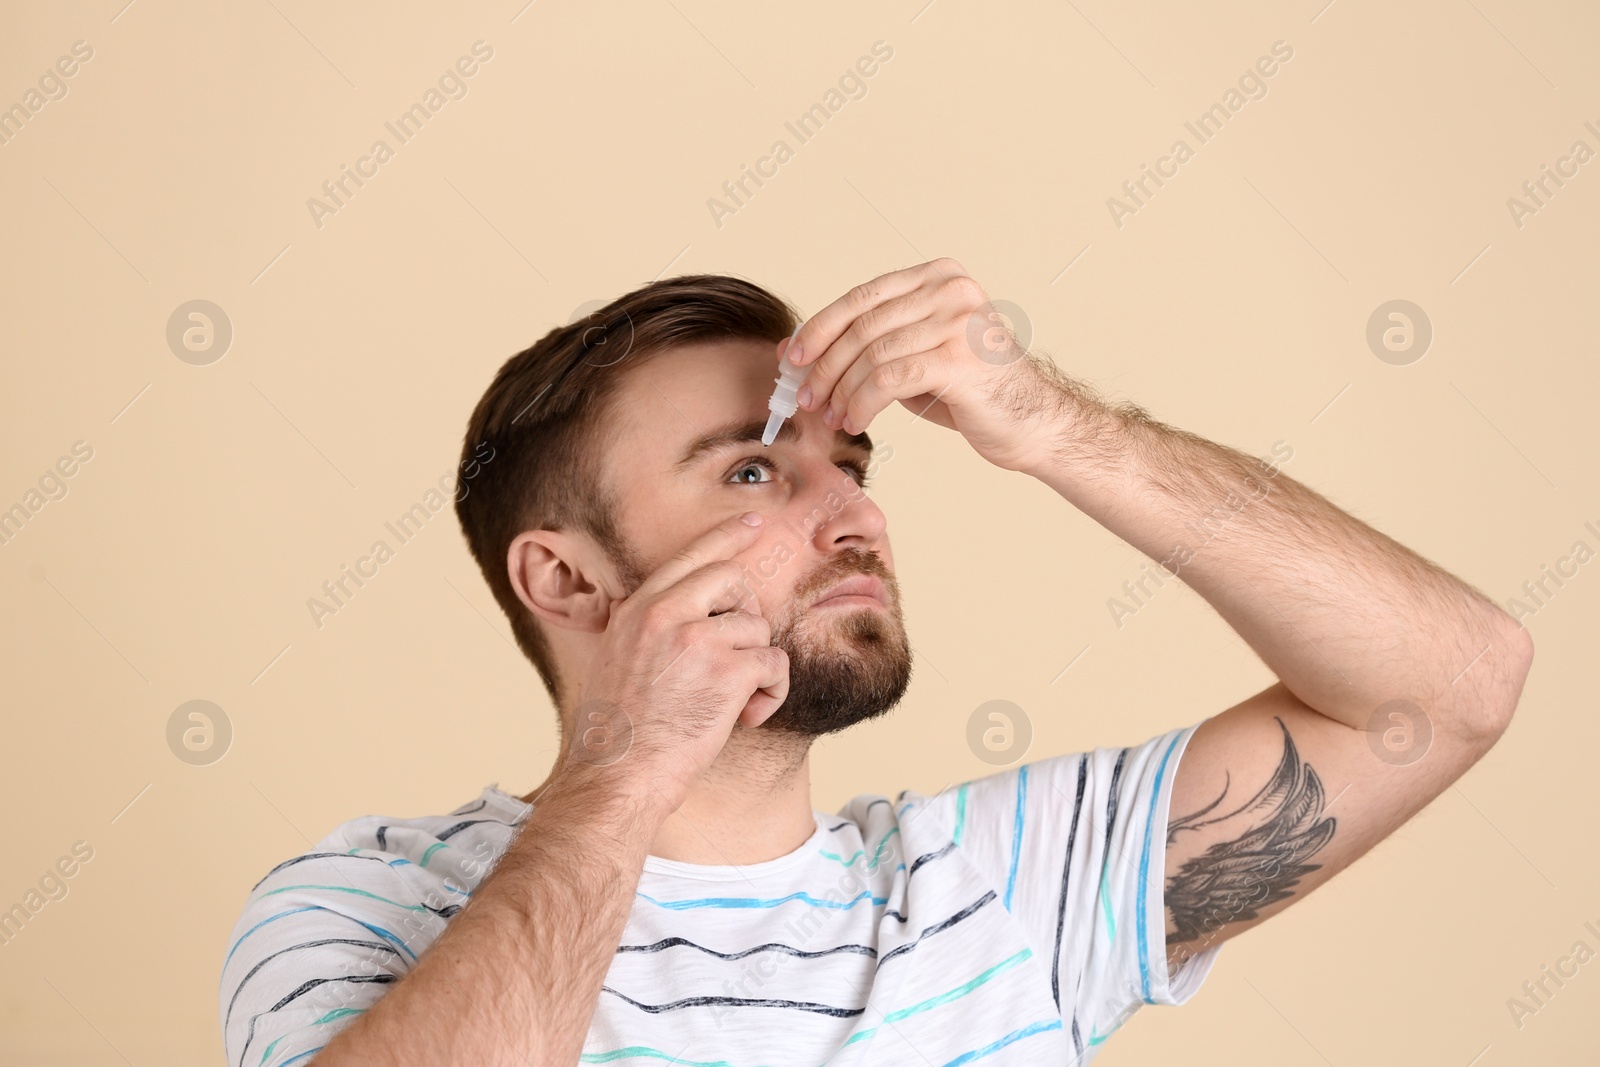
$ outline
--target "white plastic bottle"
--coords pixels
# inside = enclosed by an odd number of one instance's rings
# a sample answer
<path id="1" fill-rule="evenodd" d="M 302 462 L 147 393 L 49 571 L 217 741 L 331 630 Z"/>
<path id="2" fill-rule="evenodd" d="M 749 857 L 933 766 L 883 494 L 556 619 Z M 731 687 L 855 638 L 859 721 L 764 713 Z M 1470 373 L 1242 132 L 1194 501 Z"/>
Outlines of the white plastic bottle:
<path id="1" fill-rule="evenodd" d="M 792 334 L 779 365 L 779 375 L 775 380 L 776 386 L 769 400 L 770 415 L 762 439 L 764 446 L 770 446 L 784 420 L 794 416 L 798 409 L 797 392 L 810 370 L 809 366 L 796 366 L 790 362 L 788 356 L 803 323 L 800 323 Z"/>

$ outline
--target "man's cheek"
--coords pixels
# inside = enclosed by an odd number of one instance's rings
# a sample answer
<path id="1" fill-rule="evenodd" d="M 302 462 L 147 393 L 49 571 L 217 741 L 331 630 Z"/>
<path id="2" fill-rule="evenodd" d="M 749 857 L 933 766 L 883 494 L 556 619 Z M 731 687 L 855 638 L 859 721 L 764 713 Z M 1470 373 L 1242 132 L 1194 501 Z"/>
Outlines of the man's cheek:
<path id="1" fill-rule="evenodd" d="M 794 557 L 793 551 L 787 540 L 778 540 L 763 550 L 762 554 L 757 560 L 754 567 L 755 574 L 763 584 L 775 581 L 784 568 Z"/>

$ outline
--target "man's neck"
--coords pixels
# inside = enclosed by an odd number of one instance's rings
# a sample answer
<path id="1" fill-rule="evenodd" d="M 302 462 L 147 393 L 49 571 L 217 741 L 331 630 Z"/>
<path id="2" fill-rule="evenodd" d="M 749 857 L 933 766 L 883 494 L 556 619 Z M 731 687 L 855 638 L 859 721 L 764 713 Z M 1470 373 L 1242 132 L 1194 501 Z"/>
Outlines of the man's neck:
<path id="1" fill-rule="evenodd" d="M 674 813 L 667 817 L 653 841 L 649 854 L 662 859 L 706 866 L 748 865 L 778 858 L 799 849 L 816 829 L 811 807 L 809 750 L 814 737 L 780 732 L 735 728 L 717 759 Z M 553 779 L 549 777 L 521 800 L 533 804 Z"/>
<path id="2" fill-rule="evenodd" d="M 801 735 L 735 728 L 719 756 L 678 809 L 664 821 L 651 847 L 650 855 L 664 859 L 707 866 L 748 865 L 778 858 L 799 849 L 814 831 L 809 774 L 809 749 L 813 738 Z"/>

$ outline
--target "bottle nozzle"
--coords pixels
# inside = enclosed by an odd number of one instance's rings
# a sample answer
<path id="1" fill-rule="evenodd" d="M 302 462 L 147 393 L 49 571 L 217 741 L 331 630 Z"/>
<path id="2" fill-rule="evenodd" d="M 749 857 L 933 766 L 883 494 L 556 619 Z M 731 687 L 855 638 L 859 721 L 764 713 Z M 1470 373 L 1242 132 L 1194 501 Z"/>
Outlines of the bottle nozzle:
<path id="1" fill-rule="evenodd" d="M 762 436 L 762 442 L 764 446 L 770 446 L 774 439 L 785 418 L 782 414 L 775 411 L 769 417 L 767 424 Z"/>

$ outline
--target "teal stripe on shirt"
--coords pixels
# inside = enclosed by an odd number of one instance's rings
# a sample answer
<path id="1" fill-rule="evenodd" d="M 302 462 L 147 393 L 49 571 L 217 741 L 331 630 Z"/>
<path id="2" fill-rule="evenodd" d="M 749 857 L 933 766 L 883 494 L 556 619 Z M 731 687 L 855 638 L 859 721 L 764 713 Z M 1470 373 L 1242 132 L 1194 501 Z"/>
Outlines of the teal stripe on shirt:
<path id="1" fill-rule="evenodd" d="M 727 1060 L 707 1061 L 685 1059 L 674 1056 L 652 1047 L 636 1045 L 599 1053 L 580 1053 L 580 1063 L 604 1063 L 619 1059 L 638 1057 L 649 1057 L 688 1067 L 735 1067 Z"/>
<path id="2" fill-rule="evenodd" d="M 881 861 L 883 850 L 887 846 L 889 838 L 900 832 L 899 827 L 895 827 L 886 833 L 877 847 L 874 855 L 867 865 L 867 870 L 875 870 Z M 836 854 L 823 850 L 819 850 L 822 856 L 848 867 L 854 864 L 856 860 L 866 856 L 865 850 L 859 850 L 847 859 Z"/>
<path id="3" fill-rule="evenodd" d="M 889 1024 L 930 1009 L 955 999 L 986 983 L 997 974 L 1021 963 L 1032 955 L 1032 949 L 1025 948 L 1019 952 L 988 969 L 958 987 L 905 1008 L 891 1012 L 883 1017 L 883 1022 Z M 871 1038 L 882 1027 L 874 1026 L 855 1033 L 840 1047 L 841 1051 L 855 1042 Z"/>
<path id="4" fill-rule="evenodd" d="M 309 889 L 348 893 L 366 897 L 380 901 L 408 910 L 419 912 L 425 912 L 429 910 L 425 906 L 405 904 L 367 891 L 348 886 L 314 885 L 292 885 L 268 891 L 260 895 L 265 896 L 298 890 Z"/>

